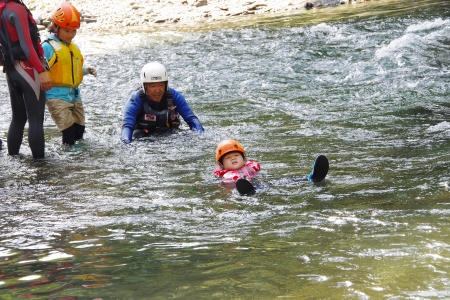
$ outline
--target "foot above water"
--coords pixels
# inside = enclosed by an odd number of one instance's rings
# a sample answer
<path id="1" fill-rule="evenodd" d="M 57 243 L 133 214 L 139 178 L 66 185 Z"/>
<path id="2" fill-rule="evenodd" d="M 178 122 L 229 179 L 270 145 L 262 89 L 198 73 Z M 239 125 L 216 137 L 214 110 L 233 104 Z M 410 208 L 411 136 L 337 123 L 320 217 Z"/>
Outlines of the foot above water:
<path id="1" fill-rule="evenodd" d="M 326 156 L 324 155 L 318 155 L 313 166 L 313 169 L 311 173 L 308 177 L 309 180 L 313 182 L 319 182 L 326 178 L 329 168 L 329 162 Z"/>
<path id="2" fill-rule="evenodd" d="M 242 195 L 250 195 L 256 192 L 255 188 L 252 183 L 245 179 L 241 178 L 236 181 L 236 188 L 238 192 Z"/>

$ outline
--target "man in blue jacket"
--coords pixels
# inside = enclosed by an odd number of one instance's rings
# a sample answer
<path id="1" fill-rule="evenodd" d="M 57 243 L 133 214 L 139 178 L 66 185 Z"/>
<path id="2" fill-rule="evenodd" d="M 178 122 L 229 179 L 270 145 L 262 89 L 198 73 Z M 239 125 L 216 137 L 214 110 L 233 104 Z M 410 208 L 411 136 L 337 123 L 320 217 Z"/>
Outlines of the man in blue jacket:
<path id="1" fill-rule="evenodd" d="M 192 131 L 204 132 L 204 128 L 189 106 L 183 95 L 174 89 L 169 87 L 166 68 L 161 64 L 157 62 L 152 62 L 145 65 L 141 71 L 140 76 L 142 87 L 131 95 L 131 97 L 126 104 L 124 109 L 121 139 L 123 143 L 131 143 L 132 138 L 140 138 L 149 136 L 156 133 L 164 133 L 175 129 L 180 126 L 180 115 L 189 126 Z"/>

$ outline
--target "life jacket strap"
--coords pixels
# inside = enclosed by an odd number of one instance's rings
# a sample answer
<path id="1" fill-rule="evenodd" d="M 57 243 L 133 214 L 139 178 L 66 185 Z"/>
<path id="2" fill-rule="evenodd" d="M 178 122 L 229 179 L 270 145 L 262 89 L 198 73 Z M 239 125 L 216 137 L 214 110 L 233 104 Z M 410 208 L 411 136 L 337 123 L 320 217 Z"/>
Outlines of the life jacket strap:
<path id="1" fill-rule="evenodd" d="M 249 167 L 245 165 L 246 166 L 244 166 L 237 171 L 241 174 L 242 178 L 247 179 L 247 178 L 250 179 L 251 177 L 251 175 L 249 171 Z"/>

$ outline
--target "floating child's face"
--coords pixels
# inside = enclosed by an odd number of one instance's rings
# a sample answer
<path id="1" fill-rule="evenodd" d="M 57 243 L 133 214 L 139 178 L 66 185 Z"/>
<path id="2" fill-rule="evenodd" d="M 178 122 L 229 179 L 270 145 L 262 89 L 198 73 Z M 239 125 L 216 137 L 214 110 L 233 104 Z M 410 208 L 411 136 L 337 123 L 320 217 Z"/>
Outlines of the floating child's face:
<path id="1" fill-rule="evenodd" d="M 246 160 L 240 152 L 235 151 L 233 152 L 227 153 L 227 154 L 223 156 L 222 161 L 223 167 L 224 169 L 233 170 L 237 170 L 241 168 L 245 165 Z"/>

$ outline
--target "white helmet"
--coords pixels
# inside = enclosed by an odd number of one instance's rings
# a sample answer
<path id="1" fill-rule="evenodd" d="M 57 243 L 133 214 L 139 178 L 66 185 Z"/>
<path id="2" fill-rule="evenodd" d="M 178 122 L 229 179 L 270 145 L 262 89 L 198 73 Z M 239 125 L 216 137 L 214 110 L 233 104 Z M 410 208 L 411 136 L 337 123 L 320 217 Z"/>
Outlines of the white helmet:
<path id="1" fill-rule="evenodd" d="M 140 77 L 142 85 L 142 87 L 145 91 L 144 83 L 159 82 L 166 82 L 167 90 L 168 88 L 168 78 L 166 68 L 161 63 L 157 62 L 150 62 L 143 66 L 142 71 L 141 69 Z"/>

